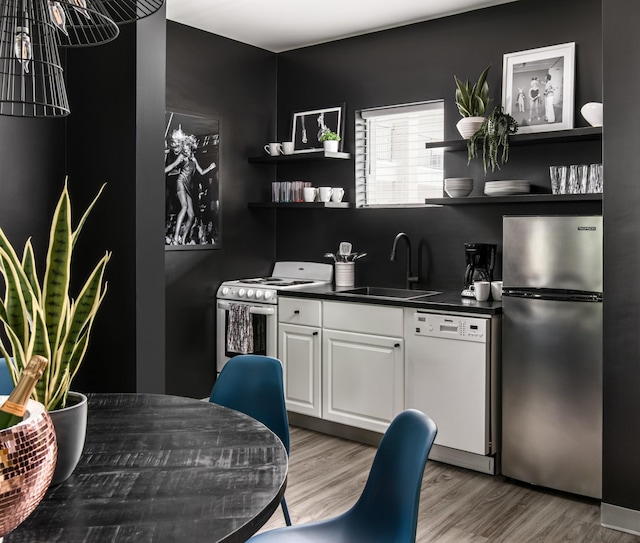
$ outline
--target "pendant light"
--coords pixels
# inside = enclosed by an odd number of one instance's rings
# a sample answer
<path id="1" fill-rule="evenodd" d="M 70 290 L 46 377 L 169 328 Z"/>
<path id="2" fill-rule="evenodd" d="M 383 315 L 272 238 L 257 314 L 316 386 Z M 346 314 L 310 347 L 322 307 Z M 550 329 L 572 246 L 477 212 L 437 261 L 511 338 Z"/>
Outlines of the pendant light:
<path id="1" fill-rule="evenodd" d="M 30 117 L 56 117 L 69 115 L 69 108 L 58 49 L 57 31 L 50 21 L 48 12 L 43 1 L 27 2 L 20 0 L 3 0 L 0 15 L 0 115 Z"/>
<path id="2" fill-rule="evenodd" d="M 0 0 L 0 115 L 31 117 L 59 117 L 70 113 L 58 48 L 98 45 L 115 39 L 119 33 L 118 24 L 136 21 L 154 13 L 163 5 L 164 0 Z"/>

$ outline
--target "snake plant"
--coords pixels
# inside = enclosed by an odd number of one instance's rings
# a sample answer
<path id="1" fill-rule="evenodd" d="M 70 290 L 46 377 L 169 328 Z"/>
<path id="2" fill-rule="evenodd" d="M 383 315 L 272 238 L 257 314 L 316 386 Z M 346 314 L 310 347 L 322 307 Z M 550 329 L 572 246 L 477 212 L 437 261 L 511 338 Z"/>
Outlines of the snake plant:
<path id="1" fill-rule="evenodd" d="M 79 233 L 96 201 L 104 189 L 103 185 L 74 230 L 71 224 L 71 204 L 66 182 L 55 210 L 51 226 L 45 271 L 41 282 L 38 278 L 31 238 L 26 241 L 21 261 L 4 232 L 0 227 L 0 272 L 4 280 L 5 292 L 4 298 L 0 300 L 0 321 L 3 325 L 5 336 L 0 338 L 0 351 L 7 362 L 14 384 L 33 354 L 40 354 L 49 360 L 43 376 L 38 383 L 32 397 L 46 407 L 49 411 L 65 407 L 70 385 L 84 358 L 95 317 L 106 293 L 107 285 L 104 279 L 105 268 L 111 256 L 107 251 L 92 271 L 76 298 L 71 298 L 69 293 L 72 255 Z"/>
<path id="2" fill-rule="evenodd" d="M 489 96 L 489 88 L 486 80 L 488 72 L 491 66 L 490 64 L 480 75 L 476 84 L 471 84 L 467 79 L 464 83 L 454 75 L 454 79 L 456 84 L 455 98 L 455 102 L 461 116 L 468 117 L 483 116 L 487 109 L 491 100 Z"/>

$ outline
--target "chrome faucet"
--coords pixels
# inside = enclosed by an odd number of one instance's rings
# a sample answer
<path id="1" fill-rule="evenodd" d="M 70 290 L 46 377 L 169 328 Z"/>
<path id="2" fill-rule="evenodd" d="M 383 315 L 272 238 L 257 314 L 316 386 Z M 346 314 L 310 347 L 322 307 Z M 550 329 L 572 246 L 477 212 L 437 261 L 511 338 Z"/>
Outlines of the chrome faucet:
<path id="1" fill-rule="evenodd" d="M 413 284 L 419 281 L 419 275 L 413 276 L 411 274 L 412 265 L 411 244 L 408 236 L 405 232 L 401 232 L 396 235 L 394 240 L 390 258 L 392 262 L 396 262 L 396 255 L 397 245 L 400 239 L 404 239 L 406 243 L 406 289 L 412 289 Z"/>

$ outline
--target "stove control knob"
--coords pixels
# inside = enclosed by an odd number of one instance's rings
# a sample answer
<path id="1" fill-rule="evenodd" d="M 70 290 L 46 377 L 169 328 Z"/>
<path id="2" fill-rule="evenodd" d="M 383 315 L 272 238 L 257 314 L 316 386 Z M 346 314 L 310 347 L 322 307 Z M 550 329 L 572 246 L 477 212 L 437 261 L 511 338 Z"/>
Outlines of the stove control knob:
<path id="1" fill-rule="evenodd" d="M 253 298 L 255 293 L 256 292 L 252 289 L 248 289 L 246 294 L 248 298 Z"/>
<path id="2" fill-rule="evenodd" d="M 238 296 L 240 297 L 244 297 L 246 292 L 244 288 L 240 288 L 238 291 Z"/>
<path id="3" fill-rule="evenodd" d="M 274 296 L 274 292 L 272 291 L 266 291 L 264 294 L 265 301 L 273 298 Z"/>
<path id="4" fill-rule="evenodd" d="M 263 292 L 262 290 L 257 290 L 255 294 L 256 299 L 260 299 L 262 298 L 264 293 Z"/>
<path id="5" fill-rule="evenodd" d="M 224 296 L 228 295 L 230 290 L 229 287 L 225 287 L 227 286 L 223 287 L 221 292 L 223 296 Z"/>

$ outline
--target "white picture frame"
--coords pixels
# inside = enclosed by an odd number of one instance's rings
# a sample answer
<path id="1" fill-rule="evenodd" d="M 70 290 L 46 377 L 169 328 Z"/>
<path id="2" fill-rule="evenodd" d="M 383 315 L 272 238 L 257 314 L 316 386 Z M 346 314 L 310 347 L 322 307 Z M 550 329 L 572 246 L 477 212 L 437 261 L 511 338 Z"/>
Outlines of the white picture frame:
<path id="1" fill-rule="evenodd" d="M 574 108 L 575 42 L 570 42 L 535 49 L 505 54 L 503 60 L 503 77 L 502 100 L 503 110 L 513 116 L 518 123 L 518 132 L 522 134 L 574 129 Z"/>
<path id="2" fill-rule="evenodd" d="M 328 129 L 339 135 L 341 139 L 339 142 L 339 151 L 342 151 L 344 130 L 343 121 L 345 105 L 339 105 L 339 106 L 316 109 L 293 113 L 292 128 L 292 134 L 291 139 L 294 143 L 294 153 L 301 153 L 319 151 L 323 149 L 323 144 L 319 139 L 323 131 Z"/>

